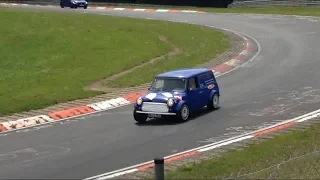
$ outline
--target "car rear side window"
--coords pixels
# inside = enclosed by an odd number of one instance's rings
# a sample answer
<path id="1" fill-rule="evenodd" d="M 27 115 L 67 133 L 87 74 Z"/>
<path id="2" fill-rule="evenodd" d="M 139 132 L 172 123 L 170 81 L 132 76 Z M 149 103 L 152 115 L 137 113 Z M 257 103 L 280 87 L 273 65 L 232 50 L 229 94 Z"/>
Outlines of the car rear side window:
<path id="1" fill-rule="evenodd" d="M 198 82 L 196 78 L 190 78 L 189 81 L 188 85 L 189 83 L 189 88 L 188 86 L 189 90 L 194 90 L 198 88 L 199 88 L 199 86 Z"/>

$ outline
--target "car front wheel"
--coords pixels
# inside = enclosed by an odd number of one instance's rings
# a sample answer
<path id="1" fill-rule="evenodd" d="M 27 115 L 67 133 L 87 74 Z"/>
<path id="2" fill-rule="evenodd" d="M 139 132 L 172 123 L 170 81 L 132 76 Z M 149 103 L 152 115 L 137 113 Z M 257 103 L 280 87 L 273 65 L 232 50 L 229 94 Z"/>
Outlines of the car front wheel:
<path id="1" fill-rule="evenodd" d="M 134 114 L 134 119 L 139 123 L 145 123 L 146 122 L 148 117 L 147 114 L 138 113 L 134 110 L 133 116 Z"/>
<path id="2" fill-rule="evenodd" d="M 184 121 L 188 121 L 188 120 L 190 116 L 190 112 L 189 107 L 185 104 L 183 105 L 182 105 L 181 109 L 177 112 L 177 116 L 178 120 L 184 122 Z"/>

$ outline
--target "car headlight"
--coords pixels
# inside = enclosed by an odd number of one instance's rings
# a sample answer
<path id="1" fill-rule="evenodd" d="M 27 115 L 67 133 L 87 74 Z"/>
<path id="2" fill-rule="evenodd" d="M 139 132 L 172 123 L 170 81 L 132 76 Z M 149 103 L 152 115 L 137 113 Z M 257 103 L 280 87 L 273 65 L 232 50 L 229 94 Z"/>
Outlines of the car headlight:
<path id="1" fill-rule="evenodd" d="M 167 105 L 170 107 L 174 105 L 174 100 L 173 99 L 169 99 L 167 102 Z"/>
<path id="2" fill-rule="evenodd" d="M 138 98 L 136 103 L 139 105 L 143 104 L 142 103 L 142 98 L 140 97 Z"/>

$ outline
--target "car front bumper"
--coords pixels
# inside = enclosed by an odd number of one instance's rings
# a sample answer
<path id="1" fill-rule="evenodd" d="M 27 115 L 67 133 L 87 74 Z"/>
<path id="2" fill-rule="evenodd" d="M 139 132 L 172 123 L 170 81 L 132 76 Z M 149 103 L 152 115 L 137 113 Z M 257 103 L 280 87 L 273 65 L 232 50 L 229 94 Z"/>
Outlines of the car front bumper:
<path id="1" fill-rule="evenodd" d="M 176 115 L 176 113 L 164 112 L 160 112 L 146 111 L 136 111 L 136 113 L 149 114 L 164 115 Z"/>

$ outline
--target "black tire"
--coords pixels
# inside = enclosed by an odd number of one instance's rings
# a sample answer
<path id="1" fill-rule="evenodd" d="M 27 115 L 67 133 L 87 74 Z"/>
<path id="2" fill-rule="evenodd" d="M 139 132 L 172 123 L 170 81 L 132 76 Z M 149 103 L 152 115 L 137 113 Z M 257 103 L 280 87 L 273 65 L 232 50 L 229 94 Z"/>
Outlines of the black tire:
<path id="1" fill-rule="evenodd" d="M 133 115 L 135 120 L 140 124 L 146 123 L 148 117 L 147 114 L 137 113 L 136 114 L 136 110 L 134 110 Z"/>
<path id="2" fill-rule="evenodd" d="M 176 118 L 177 116 L 178 121 L 183 122 L 185 122 L 189 120 L 190 115 L 190 111 L 189 107 L 185 104 L 184 103 L 181 107 L 181 108 L 177 113 Z M 186 111 L 188 112 L 185 112 Z"/>
<path id="3" fill-rule="evenodd" d="M 63 4 L 61 3 L 60 2 L 60 7 L 63 8 L 64 8 Z"/>
<path id="4" fill-rule="evenodd" d="M 218 109 L 219 107 L 219 96 L 216 92 L 212 97 L 213 98 L 209 100 L 207 106 L 208 109 L 211 110 Z"/>
<path id="5" fill-rule="evenodd" d="M 84 6 L 84 9 L 87 9 L 87 6 Z"/>

